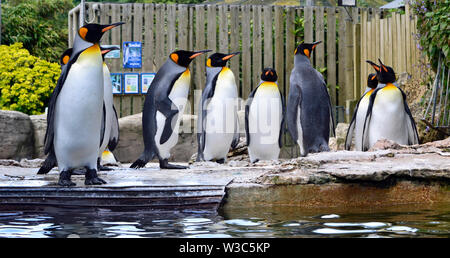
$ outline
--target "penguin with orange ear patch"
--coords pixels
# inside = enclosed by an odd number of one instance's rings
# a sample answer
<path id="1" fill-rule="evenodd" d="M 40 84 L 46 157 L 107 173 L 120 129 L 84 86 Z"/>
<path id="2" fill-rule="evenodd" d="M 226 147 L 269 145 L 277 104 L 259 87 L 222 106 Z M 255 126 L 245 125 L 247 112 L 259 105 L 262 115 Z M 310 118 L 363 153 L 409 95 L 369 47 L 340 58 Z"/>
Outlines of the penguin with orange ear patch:
<path id="1" fill-rule="evenodd" d="M 311 54 L 315 47 L 322 42 L 318 41 L 313 43 L 302 43 L 295 49 L 294 67 L 291 73 L 290 80 L 290 86 L 287 105 L 286 119 L 289 131 L 294 141 L 299 145 L 301 156 L 305 156 L 309 153 L 329 151 L 328 141 L 330 134 L 330 126 L 331 124 L 334 132 L 334 124 L 330 99 L 325 82 L 322 75 L 312 67 L 310 59 Z"/>
<path id="2" fill-rule="evenodd" d="M 362 151 L 362 133 L 370 97 L 374 90 L 377 88 L 378 84 L 377 73 L 373 73 L 369 74 L 367 82 L 367 87 L 364 93 L 358 102 L 354 111 L 353 116 L 348 129 L 346 137 L 345 146 L 345 150 L 350 150 L 353 136 L 353 133 L 355 133 L 355 150 Z M 379 66 L 375 66 L 379 68 Z"/>
<path id="3" fill-rule="evenodd" d="M 70 179 L 73 170 L 77 168 L 86 168 L 85 185 L 105 184 L 106 182 L 97 176 L 97 162 L 98 152 L 101 140 L 100 136 L 103 100 L 103 83 L 102 58 L 99 43 L 103 34 L 109 30 L 124 23 L 120 22 L 106 25 L 94 24 L 87 24 L 78 29 L 70 56 L 62 55 L 62 69 L 60 77 L 50 99 L 47 116 L 47 126 L 44 149 L 45 155 L 54 150 L 60 174 L 58 184 L 62 186 L 71 186 L 75 185 Z"/>
<path id="4" fill-rule="evenodd" d="M 395 85 L 396 78 L 395 73 L 392 67 L 386 66 L 379 60 L 379 64 L 378 70 L 373 62 L 368 61 L 377 72 L 377 78 L 379 82 L 378 86 L 371 95 L 364 123 L 362 139 L 362 147 L 363 151 L 370 149 L 378 140 L 383 139 L 391 140 L 399 144 L 406 145 L 418 144 L 419 140 L 416 125 L 406 101 L 406 94 L 400 88 Z"/>
<path id="5" fill-rule="evenodd" d="M 194 51 L 178 50 L 170 54 L 168 59 L 158 71 L 150 86 L 145 99 L 142 119 L 144 146 L 144 151 L 140 156 L 130 167 L 133 168 L 142 168 L 152 159 L 156 156 L 159 160 L 160 168 L 171 169 L 186 169 L 187 167 L 168 163 L 171 148 L 175 146 L 178 140 L 178 132 L 181 119 L 186 104 L 190 86 L 190 71 L 188 65 L 198 56 L 211 50 Z"/>

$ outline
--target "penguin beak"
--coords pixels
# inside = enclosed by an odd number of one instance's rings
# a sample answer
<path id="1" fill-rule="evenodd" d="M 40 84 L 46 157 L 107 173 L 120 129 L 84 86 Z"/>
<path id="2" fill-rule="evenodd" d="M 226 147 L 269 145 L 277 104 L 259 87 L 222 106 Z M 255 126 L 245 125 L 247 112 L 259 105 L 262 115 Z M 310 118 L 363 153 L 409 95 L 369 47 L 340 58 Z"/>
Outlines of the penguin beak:
<path id="1" fill-rule="evenodd" d="M 369 60 L 366 60 L 366 62 L 370 64 L 377 72 L 380 72 L 380 67 L 376 64 Z"/>
<path id="2" fill-rule="evenodd" d="M 108 25 L 102 29 L 102 33 L 103 33 L 115 27 L 119 26 L 123 24 L 125 24 L 125 22 L 117 22 L 119 23 L 115 23 Z"/>
<path id="3" fill-rule="evenodd" d="M 101 47 L 101 53 L 104 54 L 108 53 L 114 50 L 119 50 L 121 49 L 115 46 L 113 46 L 111 47 L 105 48 Z"/>
<path id="4" fill-rule="evenodd" d="M 386 68 L 380 59 L 378 59 L 379 62 L 381 66 L 385 72 L 388 72 L 387 68 Z"/>
<path id="5" fill-rule="evenodd" d="M 205 53 L 212 51 L 213 50 L 203 50 L 195 52 L 194 53 L 194 54 L 189 57 L 189 59 L 193 59 L 202 54 Z"/>
<path id="6" fill-rule="evenodd" d="M 312 50 L 316 49 L 314 48 L 319 44 L 323 42 L 321 41 L 317 41 L 311 44 L 314 46 L 312 46 Z"/>
<path id="7" fill-rule="evenodd" d="M 240 54 L 240 52 L 233 52 L 235 53 L 230 53 L 230 54 L 222 58 L 223 61 L 229 60 L 231 58 L 236 55 Z"/>

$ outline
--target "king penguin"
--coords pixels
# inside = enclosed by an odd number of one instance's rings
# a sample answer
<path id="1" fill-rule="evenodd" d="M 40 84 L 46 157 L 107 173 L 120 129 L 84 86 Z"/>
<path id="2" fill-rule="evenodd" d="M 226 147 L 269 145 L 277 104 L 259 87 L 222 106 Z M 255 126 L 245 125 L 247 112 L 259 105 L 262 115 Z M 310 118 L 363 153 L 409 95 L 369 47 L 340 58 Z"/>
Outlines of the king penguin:
<path id="1" fill-rule="evenodd" d="M 140 156 L 130 167 L 133 168 L 142 168 L 155 156 L 159 158 L 160 168 L 171 169 L 184 169 L 188 167 L 168 163 L 171 148 L 175 146 L 178 140 L 178 131 L 181 119 L 187 100 L 190 84 L 190 71 L 188 67 L 194 58 L 211 50 L 193 51 L 178 50 L 170 54 L 168 59 L 158 71 L 148 90 L 144 104 L 142 120 L 144 145 L 144 151 Z"/>
<path id="2" fill-rule="evenodd" d="M 112 87 L 109 69 L 104 61 L 104 57 L 109 51 L 120 49 L 116 47 L 111 47 L 107 48 L 101 47 L 101 51 L 103 59 L 104 95 L 104 107 L 102 119 L 101 133 L 102 144 L 100 147 L 99 156 L 97 162 L 97 170 L 111 170 L 110 168 L 102 166 L 100 163 L 102 155 L 106 151 L 113 151 L 118 144 L 119 136 L 119 129 L 117 113 L 113 104 Z M 47 174 L 52 168 L 57 166 L 56 156 L 52 147 L 46 159 L 37 174 Z M 60 59 L 61 70 L 66 66 L 70 58 L 73 49 L 69 47 L 63 54 Z M 107 147 L 110 150 L 106 150 Z"/>
<path id="3" fill-rule="evenodd" d="M 112 84 L 109 69 L 105 62 L 105 55 L 111 51 L 115 50 L 119 50 L 119 47 L 101 47 L 101 51 L 103 60 L 103 72 L 104 96 L 103 100 L 104 104 L 103 111 L 101 132 L 103 136 L 101 137 L 102 141 L 99 152 L 99 156 L 97 160 L 97 168 L 103 171 L 112 170 L 112 169 L 101 165 L 101 159 L 104 152 L 114 151 L 118 143 L 119 139 L 119 126 L 117 113 L 115 109 L 113 101 Z"/>
<path id="4" fill-rule="evenodd" d="M 378 140 L 383 139 L 391 140 L 399 144 L 406 145 L 418 144 L 419 140 L 416 125 L 409 108 L 406 99 L 406 94 L 398 87 L 394 84 L 396 80 L 395 72 L 392 67 L 386 66 L 379 60 L 379 66 L 370 61 L 366 61 L 377 71 L 377 76 L 379 84 L 370 97 L 363 129 L 362 142 L 363 151 L 370 149 Z"/>
<path id="5" fill-rule="evenodd" d="M 216 53 L 212 54 L 207 60 L 206 66 L 206 85 L 200 101 L 197 138 L 198 142 L 198 148 L 197 161 L 209 161 L 214 160 L 218 163 L 224 163 L 230 148 L 235 148 L 239 141 L 239 122 L 237 114 L 237 104 L 238 96 L 234 73 L 226 65 L 227 61 L 240 52 L 235 52 L 230 54 Z"/>
<path id="6" fill-rule="evenodd" d="M 277 160 L 282 146 L 282 138 L 284 130 L 284 125 L 285 105 L 283 96 L 277 85 L 277 74 L 275 70 L 271 68 L 265 68 L 262 72 L 261 77 L 261 81 L 257 87 L 250 93 L 249 98 L 245 107 L 245 123 L 246 139 L 250 161 L 253 163 L 259 160 Z"/>
<path id="7" fill-rule="evenodd" d="M 362 134 L 365 118 L 366 115 L 370 97 L 373 92 L 377 86 L 378 82 L 376 73 L 371 73 L 368 77 L 366 90 L 358 102 L 354 111 L 352 119 L 347 132 L 345 143 L 345 149 L 350 150 L 352 142 L 353 134 L 355 132 L 355 150 L 362 151 Z"/>
<path id="8" fill-rule="evenodd" d="M 51 97 L 48 109 L 44 153 L 49 153 L 53 148 L 60 172 L 59 185 L 64 186 L 71 186 L 75 185 L 70 179 L 73 168 L 86 167 L 85 185 L 102 184 L 107 183 L 97 176 L 97 160 L 101 139 L 101 128 L 103 107 L 103 82 L 102 59 L 99 42 L 105 32 L 124 23 L 120 22 L 109 25 L 87 24 L 81 27 L 76 34 L 71 54 L 67 62 L 62 68 L 61 75 Z"/>
<path id="9" fill-rule="evenodd" d="M 301 156 L 305 156 L 309 153 L 329 151 L 328 142 L 330 134 L 330 126 L 334 135 L 334 125 L 331 102 L 323 76 L 311 66 L 310 55 L 314 49 L 321 41 L 312 43 L 302 43 L 295 49 L 294 56 L 294 67 L 291 73 L 286 118 L 289 131 L 293 140 L 299 145 Z"/>

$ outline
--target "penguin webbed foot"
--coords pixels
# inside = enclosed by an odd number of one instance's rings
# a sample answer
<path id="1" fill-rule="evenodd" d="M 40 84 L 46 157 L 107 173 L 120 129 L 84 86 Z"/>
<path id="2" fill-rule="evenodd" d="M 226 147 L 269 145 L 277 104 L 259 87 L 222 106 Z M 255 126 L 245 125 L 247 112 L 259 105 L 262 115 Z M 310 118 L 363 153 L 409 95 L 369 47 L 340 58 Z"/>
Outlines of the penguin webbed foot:
<path id="1" fill-rule="evenodd" d="M 85 177 L 85 185 L 97 185 L 106 184 L 107 182 L 102 179 L 98 177 L 97 173 L 98 172 L 94 169 L 85 168 L 87 169 Z"/>
<path id="2" fill-rule="evenodd" d="M 221 158 L 223 159 L 216 159 L 216 163 L 220 164 L 224 164 L 225 162 L 225 158 Z"/>
<path id="3" fill-rule="evenodd" d="M 172 164 L 168 163 L 168 159 L 163 159 L 165 160 L 160 160 L 160 168 L 163 169 L 186 169 L 189 167 L 185 166 Z"/>
<path id="4" fill-rule="evenodd" d="M 138 169 L 141 168 L 146 167 L 144 166 L 148 163 L 147 162 L 140 158 L 138 159 L 133 163 L 131 164 L 130 168 Z"/>
<path id="5" fill-rule="evenodd" d="M 100 162 L 100 158 L 98 158 L 97 163 L 97 167 L 98 171 L 111 171 L 115 169 L 105 166 L 101 165 Z"/>
<path id="6" fill-rule="evenodd" d="M 69 171 L 62 171 L 59 178 L 58 185 L 65 187 L 69 187 L 77 185 L 75 183 L 71 181 L 71 172 Z"/>

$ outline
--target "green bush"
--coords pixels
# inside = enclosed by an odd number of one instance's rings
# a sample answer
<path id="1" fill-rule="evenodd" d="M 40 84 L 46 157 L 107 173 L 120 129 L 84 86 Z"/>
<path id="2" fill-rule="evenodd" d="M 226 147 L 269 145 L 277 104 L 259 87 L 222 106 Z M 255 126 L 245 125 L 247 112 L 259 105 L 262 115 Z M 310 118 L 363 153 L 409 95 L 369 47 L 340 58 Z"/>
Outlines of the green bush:
<path id="1" fill-rule="evenodd" d="M 430 59 L 433 69 L 436 70 L 440 51 L 444 54 L 445 58 L 444 63 L 447 67 L 450 66 L 450 15 L 449 17 L 450 9 L 450 0 L 435 0 L 421 1 L 417 0 L 412 3 L 413 9 L 418 18 L 417 28 L 420 36 L 420 48 L 425 52 Z"/>
<path id="2" fill-rule="evenodd" d="M 67 14 L 74 6 L 71 0 L 8 0 L 2 2 L 2 44 L 10 45 L 18 42 L 22 42 L 24 47 L 33 55 L 52 62 L 57 62 L 61 53 L 67 48 L 68 38 Z"/>
<path id="3" fill-rule="evenodd" d="M 0 47 L 0 79 L 0 109 L 7 110 L 16 110 L 31 115 L 40 114 L 45 111 L 45 107 L 49 100 L 52 92 L 55 87 L 61 71 L 59 64 L 49 62 L 29 54 L 28 50 L 24 49 L 22 43 L 16 43 L 10 46 L 2 45 Z"/>

